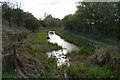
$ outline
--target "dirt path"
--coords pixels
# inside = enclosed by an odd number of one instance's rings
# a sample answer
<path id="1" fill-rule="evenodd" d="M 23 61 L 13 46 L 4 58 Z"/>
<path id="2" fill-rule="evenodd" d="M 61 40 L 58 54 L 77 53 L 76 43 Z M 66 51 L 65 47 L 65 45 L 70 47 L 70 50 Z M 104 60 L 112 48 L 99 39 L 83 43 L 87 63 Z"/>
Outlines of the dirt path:
<path id="1" fill-rule="evenodd" d="M 67 31 L 64 31 L 71 34 L 72 34 L 81 38 L 87 40 L 96 44 L 100 44 L 107 47 L 110 52 L 117 51 L 117 54 L 114 54 L 115 55 L 120 56 L 120 54 L 118 54 L 120 52 L 118 46 L 119 45 L 112 45 L 102 42 L 92 39 L 88 38 L 84 36 L 80 35 Z"/>
<path id="2" fill-rule="evenodd" d="M 103 42 L 102 42 L 92 39 L 86 37 L 81 35 L 78 35 L 74 33 L 68 31 L 64 31 L 66 32 L 74 35 L 84 39 L 94 43 L 96 44 L 100 44 L 106 46 L 113 46 L 108 44 L 107 44 Z"/>

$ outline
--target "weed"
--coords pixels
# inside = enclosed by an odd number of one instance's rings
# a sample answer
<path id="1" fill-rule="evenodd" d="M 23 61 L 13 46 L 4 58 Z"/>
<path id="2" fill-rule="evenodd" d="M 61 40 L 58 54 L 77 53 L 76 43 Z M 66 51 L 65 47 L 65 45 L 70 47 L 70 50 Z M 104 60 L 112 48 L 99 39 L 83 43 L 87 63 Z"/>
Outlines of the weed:
<path id="1" fill-rule="evenodd" d="M 87 46 L 86 45 L 84 46 L 79 48 L 79 50 L 74 50 L 70 52 L 69 51 L 67 55 L 70 55 L 75 54 L 80 56 L 83 55 L 87 56 L 92 55 L 96 48 L 95 47 Z"/>
<path id="2" fill-rule="evenodd" d="M 52 50 L 57 50 L 61 48 L 60 46 L 58 46 L 58 44 L 55 43 L 51 43 L 51 42 L 47 41 L 46 37 L 49 30 L 42 30 L 42 31 L 40 31 L 33 34 L 33 36 L 32 39 L 28 40 L 27 43 L 26 43 L 29 47 L 32 47 L 29 49 L 29 48 L 27 48 L 27 51 L 33 55 L 35 56 L 36 54 L 44 53 Z M 32 45 L 38 45 L 38 46 L 32 46 Z M 29 44 L 29 45 L 28 44 Z"/>
<path id="3" fill-rule="evenodd" d="M 17 78 L 17 74 L 16 73 L 13 69 L 9 68 L 9 69 L 4 72 L 3 71 L 2 78 Z"/>

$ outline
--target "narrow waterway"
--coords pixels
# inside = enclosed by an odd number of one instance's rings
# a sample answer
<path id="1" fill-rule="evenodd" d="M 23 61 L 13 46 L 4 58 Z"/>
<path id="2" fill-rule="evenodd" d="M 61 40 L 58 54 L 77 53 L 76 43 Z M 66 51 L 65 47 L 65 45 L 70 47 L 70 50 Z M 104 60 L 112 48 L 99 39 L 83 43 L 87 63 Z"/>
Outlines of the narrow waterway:
<path id="1" fill-rule="evenodd" d="M 69 66 L 70 64 L 69 65 L 69 60 L 66 56 L 65 53 L 66 55 L 69 51 L 76 50 L 79 48 L 73 44 L 70 43 L 61 38 L 60 36 L 55 34 L 55 31 L 49 31 L 48 33 L 48 37 L 49 37 L 48 41 L 52 43 L 57 43 L 60 47 L 61 45 L 62 49 L 56 51 L 52 51 L 48 52 L 47 51 L 48 57 L 55 56 L 57 59 L 57 66 L 62 66 L 60 65 L 65 64 Z"/>

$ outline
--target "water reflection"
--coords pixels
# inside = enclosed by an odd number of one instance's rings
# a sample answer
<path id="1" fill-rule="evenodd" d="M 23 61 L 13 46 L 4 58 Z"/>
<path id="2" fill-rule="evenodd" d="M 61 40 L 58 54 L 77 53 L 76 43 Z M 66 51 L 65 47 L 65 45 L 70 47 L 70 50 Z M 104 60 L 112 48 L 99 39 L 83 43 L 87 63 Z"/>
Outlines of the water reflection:
<path id="1" fill-rule="evenodd" d="M 48 57 L 53 56 L 55 56 L 57 59 L 57 66 L 62 66 L 60 65 L 65 64 L 69 66 L 69 59 L 64 55 L 68 53 L 67 52 L 71 51 L 72 50 L 76 50 L 79 48 L 73 44 L 70 43 L 66 41 L 59 36 L 55 34 L 55 31 L 49 31 L 48 34 L 49 38 L 48 41 L 53 43 L 57 43 L 58 45 L 62 47 L 62 49 L 55 51 L 47 52 L 48 56 Z"/>

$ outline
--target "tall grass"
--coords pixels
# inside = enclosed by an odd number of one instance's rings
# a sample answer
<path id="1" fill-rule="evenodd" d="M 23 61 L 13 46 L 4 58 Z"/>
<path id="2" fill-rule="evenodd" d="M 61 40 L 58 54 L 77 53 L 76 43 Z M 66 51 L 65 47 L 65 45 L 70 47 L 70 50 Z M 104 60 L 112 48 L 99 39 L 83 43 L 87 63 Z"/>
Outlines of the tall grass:
<path id="1" fill-rule="evenodd" d="M 57 34 L 59 35 L 67 41 L 76 45 L 80 47 L 87 44 L 87 43 L 91 43 L 89 42 L 88 41 L 81 38 L 73 35 L 69 33 L 68 33 L 63 30 L 64 31 L 58 31 Z"/>
<path id="2" fill-rule="evenodd" d="M 106 64 L 102 67 L 100 67 L 96 65 L 91 64 L 89 60 L 88 62 L 88 57 L 93 54 L 96 48 L 99 47 L 105 47 L 101 45 L 97 45 L 90 42 L 81 38 L 66 32 L 62 29 L 60 30 L 58 30 L 57 34 L 59 35 L 66 40 L 72 43 L 77 45 L 78 47 L 79 45 L 79 50 L 75 50 L 67 53 L 67 55 L 68 57 L 72 59 L 72 61 L 70 61 L 71 65 L 70 67 L 66 68 L 67 73 L 70 78 L 118 78 L 120 77 L 118 73 L 114 70 L 111 67 L 110 63 Z M 80 59 L 81 57 L 80 61 L 79 59 L 75 59 L 73 58 L 78 58 L 78 55 Z M 68 56 L 73 56 L 71 57 Z M 85 56 L 87 57 L 84 57 Z M 77 60 L 79 61 L 76 61 Z M 82 60 L 84 61 L 81 61 Z"/>
<path id="3" fill-rule="evenodd" d="M 26 41 L 26 43 L 27 49 L 26 47 L 27 52 L 31 54 L 33 56 L 37 58 L 41 63 L 44 68 L 44 74 L 42 78 L 60 78 L 55 74 L 60 74 L 56 72 L 55 73 L 57 66 L 57 62 L 55 57 L 49 57 L 49 59 L 46 53 L 46 52 L 56 50 L 63 48 L 61 47 L 56 44 L 49 42 L 46 37 L 47 37 L 48 33 L 48 31 L 53 30 L 51 29 L 45 29 L 43 30 L 42 30 L 33 34 L 32 38 L 30 40 Z"/>
<path id="4" fill-rule="evenodd" d="M 77 66 L 73 65 L 71 65 L 71 66 L 67 68 L 67 73 L 70 78 L 113 78 L 120 79 L 120 76 L 116 71 L 112 70 L 109 63 L 105 65 L 102 67 L 94 66 L 94 65 L 87 63 L 89 64 L 78 64 Z"/>
<path id="5" fill-rule="evenodd" d="M 17 75 L 14 69 L 12 68 L 7 69 L 4 73 L 3 71 L 2 78 L 17 78 Z"/>
<path id="6" fill-rule="evenodd" d="M 26 44 L 29 45 L 27 46 L 31 48 L 27 48 L 27 51 L 32 54 L 34 55 L 39 53 L 43 53 L 53 50 L 57 50 L 61 48 L 61 47 L 56 44 L 49 42 L 46 37 L 48 33 L 49 29 L 45 29 L 47 30 L 42 30 L 33 34 L 33 37 L 29 40 L 28 40 Z M 39 45 L 37 46 L 32 46 L 34 45 Z"/>
<path id="7" fill-rule="evenodd" d="M 96 48 L 95 46 L 85 45 L 81 47 L 80 46 L 79 50 L 74 50 L 70 52 L 67 53 L 68 56 L 73 54 L 75 55 L 82 56 L 80 55 L 88 56 L 92 55 L 94 52 Z"/>
<path id="8" fill-rule="evenodd" d="M 102 67 L 100 67 L 96 65 L 91 64 L 88 60 L 87 62 L 89 56 L 93 54 L 94 50 L 96 49 L 96 45 L 89 45 L 89 43 L 92 43 L 86 40 L 82 39 L 81 38 L 76 36 L 69 33 L 66 33 L 63 29 L 57 29 L 59 28 L 54 29 L 57 33 L 59 35 L 67 41 L 72 43 L 78 46 L 79 48 L 80 49 L 76 51 L 72 51 L 67 54 L 67 56 L 73 55 L 77 55 L 73 57 L 72 56 L 73 61 L 70 62 L 70 66 L 69 67 L 67 66 L 62 67 L 62 69 L 57 69 L 56 63 L 56 59 L 53 57 L 47 58 L 45 53 L 45 52 L 57 49 L 58 49 L 62 48 L 60 47 L 56 44 L 51 43 L 47 41 L 46 36 L 47 36 L 47 32 L 53 29 L 48 29 L 40 31 L 35 33 L 31 40 L 30 39 L 27 43 L 29 47 L 31 47 L 32 48 L 27 48 L 27 51 L 33 55 L 34 55 L 40 60 L 42 64 L 45 68 L 44 72 L 46 73 L 46 78 L 60 78 L 64 76 L 64 70 L 66 70 L 66 72 L 68 75 L 68 77 L 73 78 L 118 78 L 120 77 L 116 71 L 111 68 L 109 63 L 105 65 Z M 77 59 L 79 61 L 74 61 L 74 57 L 75 59 L 76 57 L 77 56 L 87 56 L 85 57 L 86 58 L 82 57 L 84 61 L 81 61 Z M 31 45 L 36 45 L 36 44 L 40 46 L 33 46 Z M 100 45 L 99 47 L 101 47 Z"/>

